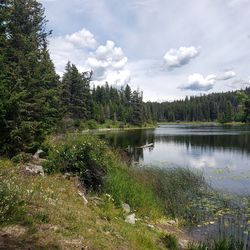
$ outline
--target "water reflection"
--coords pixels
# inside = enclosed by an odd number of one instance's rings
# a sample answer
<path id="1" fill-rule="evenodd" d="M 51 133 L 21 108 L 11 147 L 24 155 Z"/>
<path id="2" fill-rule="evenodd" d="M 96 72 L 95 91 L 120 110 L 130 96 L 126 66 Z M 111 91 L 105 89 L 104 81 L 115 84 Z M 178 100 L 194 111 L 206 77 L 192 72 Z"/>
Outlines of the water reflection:
<path id="1" fill-rule="evenodd" d="M 118 132 L 107 133 L 100 136 L 105 139 L 112 145 L 119 148 L 126 149 L 129 155 L 133 161 L 148 165 L 164 167 L 173 166 L 177 166 L 194 168 L 202 170 L 207 178 L 213 186 L 235 192 L 246 192 L 250 194 L 250 130 L 248 126 L 219 127 L 217 126 L 196 126 L 190 125 L 186 126 L 180 125 L 166 125 L 155 129 Z M 154 148 L 137 148 L 150 143 L 154 143 Z"/>

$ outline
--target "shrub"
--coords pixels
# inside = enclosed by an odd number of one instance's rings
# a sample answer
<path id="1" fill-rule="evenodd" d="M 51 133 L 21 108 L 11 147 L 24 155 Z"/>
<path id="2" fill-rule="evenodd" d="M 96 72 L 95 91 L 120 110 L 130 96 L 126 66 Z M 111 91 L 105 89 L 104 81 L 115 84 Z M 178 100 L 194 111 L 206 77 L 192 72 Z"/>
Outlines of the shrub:
<path id="1" fill-rule="evenodd" d="M 171 234 L 167 234 L 161 238 L 161 240 L 166 248 L 172 250 L 177 250 L 178 248 L 178 242 L 176 236 Z"/>
<path id="2" fill-rule="evenodd" d="M 30 161 L 32 158 L 32 154 L 22 152 L 15 156 L 11 159 L 14 164 L 26 163 Z"/>
<path id="3" fill-rule="evenodd" d="M 100 191 L 104 184 L 104 180 L 106 173 L 106 165 L 104 164 L 105 158 L 105 151 L 107 151 L 106 145 L 95 137 L 87 136 L 83 136 L 79 138 L 73 137 L 66 139 L 66 141 L 55 146 L 49 149 L 49 154 L 48 161 L 45 162 L 44 167 L 47 172 L 63 172 L 61 173 L 69 172 L 73 173 L 79 176 L 81 181 L 86 188 L 96 191 Z"/>
<path id="4" fill-rule="evenodd" d="M 119 126 L 120 129 L 124 129 L 125 127 L 125 123 L 120 123 Z"/>
<path id="5" fill-rule="evenodd" d="M 98 125 L 96 121 L 94 120 L 90 120 L 86 122 L 86 124 L 89 130 L 90 129 L 97 129 L 98 127 Z"/>
<path id="6" fill-rule="evenodd" d="M 16 218 L 20 215 L 22 215 L 24 202 L 21 200 L 18 192 L 15 188 L 11 188 L 10 184 L 5 182 L 0 179 L 0 221 L 1 223 L 5 223 L 15 219 Z"/>

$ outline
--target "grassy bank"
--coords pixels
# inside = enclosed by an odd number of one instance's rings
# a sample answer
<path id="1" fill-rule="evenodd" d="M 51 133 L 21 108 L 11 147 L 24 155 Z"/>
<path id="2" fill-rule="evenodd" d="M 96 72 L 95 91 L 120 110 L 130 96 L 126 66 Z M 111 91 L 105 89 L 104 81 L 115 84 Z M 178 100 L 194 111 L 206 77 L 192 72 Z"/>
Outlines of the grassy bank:
<path id="1" fill-rule="evenodd" d="M 158 127 L 160 125 L 186 125 L 184 124 L 191 125 L 211 125 L 216 126 L 233 125 L 231 126 L 236 125 L 249 125 L 243 122 L 227 122 L 223 123 L 219 122 L 214 121 L 216 122 L 196 121 L 191 122 L 187 121 L 173 122 L 169 122 L 168 121 L 164 122 L 157 122 Z"/>
<path id="2" fill-rule="evenodd" d="M 119 130 L 128 129 L 135 129 L 150 128 L 154 128 L 156 127 L 156 123 L 145 123 L 141 125 L 136 125 L 119 121 L 110 120 L 106 120 L 102 123 L 99 123 L 94 120 L 87 120 L 89 121 L 82 120 L 77 120 L 67 119 L 60 122 L 55 130 L 56 133 L 66 133 L 69 131 L 87 131 L 92 130 L 111 129 L 115 129 Z"/>
<path id="3" fill-rule="evenodd" d="M 174 236 L 166 234 L 167 231 L 173 233 L 179 238 L 187 237 L 176 229 L 177 226 L 207 223 L 214 219 L 218 212 L 223 213 L 224 209 L 228 211 L 229 201 L 210 189 L 200 173 L 194 173 L 187 169 L 128 168 L 121 160 L 119 156 L 108 147 L 105 143 L 94 136 L 74 133 L 50 138 L 44 143 L 43 148 L 46 154 L 46 160 L 43 165 L 47 173 L 46 177 L 38 176 L 28 176 L 22 173 L 23 164 L 29 157 L 16 157 L 15 162 L 22 160 L 21 164 L 14 165 L 10 160 L 0 160 L 0 222 L 0 243 L 3 235 L 10 235 L 4 240 L 5 244 L 21 247 L 39 247 L 63 249 L 85 247 L 92 249 L 165 249 L 176 241 Z M 131 225 L 125 222 L 126 214 L 122 207 L 123 202 L 130 205 L 131 213 L 135 213 L 137 220 L 135 225 Z M 87 206 L 78 191 L 83 190 L 88 201 Z M 64 179 L 63 174 L 68 174 L 70 178 Z"/>
<path id="4" fill-rule="evenodd" d="M 61 174 L 52 174 L 45 177 L 37 176 L 26 176 L 20 175 L 20 168 L 7 161 L 1 161 L 0 166 L 0 182 L 0 195 L 6 199 L 1 199 L 0 206 L 1 221 L 0 226 L 0 249 L 98 249 L 164 249 L 164 245 L 161 242 L 162 232 L 148 228 L 148 221 L 140 221 L 134 226 L 124 222 L 125 215 L 121 208 L 117 207 L 110 196 L 103 194 L 97 197 L 90 194 L 86 196 L 89 202 L 86 206 L 78 193 L 78 188 L 75 184 L 74 180 L 65 180 Z"/>

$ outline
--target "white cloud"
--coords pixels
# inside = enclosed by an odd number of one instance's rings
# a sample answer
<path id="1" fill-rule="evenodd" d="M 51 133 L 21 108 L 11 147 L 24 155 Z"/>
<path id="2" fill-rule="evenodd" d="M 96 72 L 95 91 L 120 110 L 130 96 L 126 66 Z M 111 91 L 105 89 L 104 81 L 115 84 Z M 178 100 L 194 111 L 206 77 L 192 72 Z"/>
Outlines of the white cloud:
<path id="1" fill-rule="evenodd" d="M 65 40 L 77 47 L 82 48 L 95 48 L 97 44 L 96 40 L 95 39 L 93 34 L 89 31 L 83 28 L 83 29 L 79 31 L 72 34 L 68 35 L 65 36 Z"/>
<path id="2" fill-rule="evenodd" d="M 226 70 L 223 74 L 218 76 L 217 79 L 220 80 L 228 80 L 233 78 L 237 75 L 236 74 L 234 71 L 230 70 Z"/>
<path id="3" fill-rule="evenodd" d="M 114 41 L 106 41 L 106 45 L 102 45 L 97 48 L 95 52 L 91 54 L 87 61 L 87 65 L 93 70 L 93 77 L 95 81 L 107 81 L 111 84 L 116 84 L 121 85 L 130 82 L 130 70 L 126 69 L 126 65 L 128 60 L 126 56 L 124 55 L 123 51 L 120 47 L 116 47 Z"/>
<path id="4" fill-rule="evenodd" d="M 66 63 L 69 61 L 77 65 L 80 71 L 86 71 L 87 69 L 85 62 L 87 58 L 90 49 L 95 48 L 97 43 L 95 39 L 93 34 L 89 31 L 83 28 L 79 31 L 74 33 L 63 36 L 53 37 L 49 40 L 49 48 L 51 57 L 55 64 L 57 72 L 62 76 Z"/>
<path id="5" fill-rule="evenodd" d="M 164 60 L 166 64 L 169 68 L 173 68 L 180 67 L 189 63 L 191 60 L 199 55 L 199 52 L 197 48 L 193 46 L 189 47 L 181 47 L 178 49 L 171 49 L 165 54 L 164 59 Z"/>
<path id="6" fill-rule="evenodd" d="M 185 85 L 178 87 L 183 90 L 201 91 L 208 91 L 212 89 L 216 80 L 216 75 L 212 74 L 209 75 L 205 77 L 203 75 L 197 73 L 190 75 L 188 78 L 188 83 Z"/>

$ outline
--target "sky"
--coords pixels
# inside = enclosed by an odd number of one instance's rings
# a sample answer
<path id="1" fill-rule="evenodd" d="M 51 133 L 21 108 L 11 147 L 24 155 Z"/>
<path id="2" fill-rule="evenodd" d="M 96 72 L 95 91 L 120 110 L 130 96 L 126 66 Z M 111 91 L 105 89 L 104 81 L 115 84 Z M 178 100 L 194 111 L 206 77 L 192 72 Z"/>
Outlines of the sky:
<path id="1" fill-rule="evenodd" d="M 250 0 L 118 0 L 39 0 L 45 6 L 45 14 L 48 20 L 47 28 L 53 31 L 52 35 L 49 39 L 49 49 L 58 74 L 62 75 L 67 61 L 71 61 L 82 72 L 90 70 L 94 71 L 92 84 L 100 85 L 108 83 L 119 87 L 129 83 L 134 89 L 139 89 L 143 91 L 145 101 L 171 101 L 184 98 L 187 96 L 229 91 L 240 89 L 250 86 Z"/>

